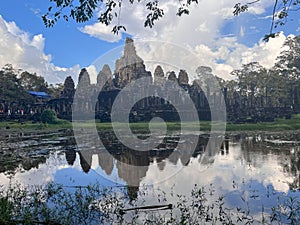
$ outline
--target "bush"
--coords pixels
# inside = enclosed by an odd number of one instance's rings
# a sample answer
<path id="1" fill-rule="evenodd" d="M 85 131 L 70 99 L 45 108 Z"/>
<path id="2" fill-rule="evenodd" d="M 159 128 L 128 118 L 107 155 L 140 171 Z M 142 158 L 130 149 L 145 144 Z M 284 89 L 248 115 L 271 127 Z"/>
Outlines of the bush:
<path id="1" fill-rule="evenodd" d="M 41 115 L 41 120 L 43 123 L 47 123 L 51 124 L 56 123 L 57 119 L 57 117 L 56 113 L 52 110 L 47 109 L 43 111 Z"/>

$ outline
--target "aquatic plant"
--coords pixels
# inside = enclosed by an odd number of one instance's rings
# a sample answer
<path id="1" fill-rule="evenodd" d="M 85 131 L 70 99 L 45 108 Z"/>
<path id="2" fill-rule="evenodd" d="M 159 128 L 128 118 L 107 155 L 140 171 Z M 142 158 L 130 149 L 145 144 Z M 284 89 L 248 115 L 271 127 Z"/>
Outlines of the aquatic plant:
<path id="1" fill-rule="evenodd" d="M 300 201 L 295 197 L 286 197 L 282 196 L 277 205 L 272 208 L 271 213 L 266 212 L 262 205 L 261 218 L 259 219 L 253 215 L 248 207 L 241 208 L 237 206 L 236 208 L 229 208 L 225 203 L 225 196 L 218 196 L 211 198 L 214 193 L 214 189 L 212 185 L 208 187 L 202 187 L 195 185 L 188 196 L 174 193 L 173 190 L 168 194 L 160 190 L 149 190 L 149 187 L 140 187 L 137 198 L 131 198 L 128 194 L 129 187 L 117 187 L 105 188 L 99 184 L 84 186 L 65 187 L 61 185 L 53 183 L 43 186 L 23 186 L 19 184 L 11 184 L 7 187 L 2 186 L 0 190 L 0 224 L 22 224 L 26 225 L 33 224 L 57 224 L 125 224 L 289 224 L 294 225 L 299 224 L 300 218 Z"/>

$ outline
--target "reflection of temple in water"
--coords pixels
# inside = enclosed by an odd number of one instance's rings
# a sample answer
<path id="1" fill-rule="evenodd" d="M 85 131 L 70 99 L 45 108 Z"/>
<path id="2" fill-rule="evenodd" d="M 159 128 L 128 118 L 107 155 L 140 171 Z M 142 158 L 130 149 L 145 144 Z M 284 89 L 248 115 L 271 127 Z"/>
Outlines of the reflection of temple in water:
<path id="1" fill-rule="evenodd" d="M 191 148 L 193 147 L 189 140 L 189 135 L 181 140 L 183 143 L 179 151 L 177 147 L 179 141 L 178 136 L 174 135 L 167 136 L 157 148 L 149 151 L 137 151 L 128 148 L 120 143 L 112 133 L 108 132 L 104 136 L 105 148 L 98 149 L 87 149 L 77 154 L 75 149 L 66 151 L 66 157 L 68 162 L 72 164 L 75 160 L 75 155 L 79 156 L 81 166 L 83 171 L 87 173 L 91 169 L 92 155 L 97 155 L 99 164 L 102 170 L 109 176 L 115 167 L 118 173 L 118 177 L 125 181 L 130 187 L 131 197 L 135 196 L 134 192 L 138 190 L 140 183 L 147 173 L 150 165 L 156 165 L 159 170 L 163 171 L 167 163 L 171 163 L 175 165 L 189 166 L 191 158 L 197 158 L 200 163 L 204 165 L 208 165 L 214 163 L 214 156 L 218 154 L 221 157 L 225 157 L 230 154 L 229 143 L 229 139 L 226 139 L 219 145 L 218 137 L 213 138 L 208 136 L 200 135 L 196 148 Z M 239 138 L 231 137 L 230 142 L 241 142 L 241 160 L 245 162 L 247 166 L 258 168 L 262 167 L 270 155 L 276 157 L 276 162 L 281 166 L 282 170 L 289 177 L 293 177 L 292 182 L 288 184 L 291 189 L 300 189 L 300 152 L 299 146 L 287 145 L 279 145 L 262 140 L 265 138 Z M 208 139 L 214 139 L 211 141 Z"/>
<path id="2" fill-rule="evenodd" d="M 150 165 L 155 164 L 160 171 L 164 170 L 166 164 L 166 160 L 175 165 L 179 163 L 184 166 L 188 166 L 191 158 L 199 158 L 203 164 L 208 164 L 213 162 L 212 158 L 220 151 L 220 146 L 216 145 L 221 140 L 218 136 L 218 140 L 208 141 L 213 137 L 205 136 L 199 136 L 196 148 L 190 140 L 191 138 L 191 134 L 187 135 L 183 138 L 179 139 L 178 135 L 167 135 L 159 145 L 154 149 L 147 151 L 137 151 L 129 148 L 120 143 L 113 132 L 101 132 L 101 138 L 105 148 L 86 148 L 78 152 L 81 167 L 84 172 L 87 173 L 91 170 L 92 159 L 95 154 L 98 158 L 99 166 L 108 176 L 112 173 L 114 166 L 117 169 L 118 177 L 125 181 L 128 186 L 130 187 L 131 197 L 136 196 L 133 192 L 137 191 L 141 181 L 145 177 Z M 67 162 L 72 165 L 75 161 L 77 153 L 75 149 L 70 148 L 65 151 Z M 227 152 L 229 151 L 228 146 L 228 138 L 224 145 Z M 178 149 L 179 143 L 181 141 L 180 150 Z"/>
<path id="3" fill-rule="evenodd" d="M 265 134 L 248 137 L 244 137 L 241 135 L 232 136 L 221 143 L 222 138 L 201 134 L 198 138 L 198 142 L 195 147 L 191 141 L 193 134 L 181 134 L 179 139 L 179 133 L 169 133 L 162 141 L 160 145 L 149 151 L 136 151 L 121 144 L 111 131 L 99 132 L 104 146 L 97 148 L 92 143 L 80 148 L 76 145 L 74 137 L 58 139 L 57 145 L 59 148 L 55 150 L 53 147 L 49 148 L 48 144 L 39 143 L 38 147 L 35 142 L 29 142 L 33 144 L 20 149 L 20 145 L 26 137 L 22 137 L 19 141 L 3 142 L 1 144 L 2 154 L 0 158 L 0 172 L 6 176 L 14 176 L 14 174 L 29 171 L 34 168 L 39 169 L 41 165 L 48 165 L 47 160 L 51 152 L 55 151 L 59 152 L 64 149 L 66 161 L 70 166 L 79 161 L 84 172 L 87 173 L 91 170 L 92 158 L 97 157 L 99 166 L 108 176 L 112 175 L 114 168 L 119 178 L 132 186 L 128 190 L 132 199 L 136 195 L 141 182 L 146 177 L 148 170 L 156 167 L 160 171 L 166 170 L 166 165 L 172 164 L 178 166 L 189 166 L 191 162 L 199 161 L 202 165 L 210 165 L 214 163 L 215 155 L 219 158 L 227 158 L 228 154 L 234 156 L 234 148 L 230 149 L 233 146 L 237 146 L 241 163 L 250 169 L 255 167 L 258 171 L 265 166 L 271 160 L 274 165 L 287 178 L 283 182 L 289 181 L 289 187 L 294 190 L 300 189 L 300 150 L 299 143 L 292 140 L 299 140 L 300 136 L 287 136 L 287 142 L 279 142 L 283 138 Z M 18 147 L 16 149 L 12 148 L 14 146 Z"/>

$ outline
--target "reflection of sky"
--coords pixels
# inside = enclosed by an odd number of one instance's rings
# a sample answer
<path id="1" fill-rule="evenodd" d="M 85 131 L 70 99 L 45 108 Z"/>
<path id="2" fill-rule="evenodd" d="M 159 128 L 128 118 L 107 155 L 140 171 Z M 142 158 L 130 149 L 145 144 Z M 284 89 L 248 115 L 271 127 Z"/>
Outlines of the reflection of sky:
<path id="1" fill-rule="evenodd" d="M 63 155 L 55 153 L 54 154 L 53 152 L 47 160 L 45 164 L 41 164 L 36 168 L 31 168 L 30 170 L 26 171 L 17 171 L 12 180 L 19 183 L 26 185 L 40 185 L 44 184 L 48 182 L 54 181 L 54 177 L 57 172 L 58 171 L 69 167 Z M 3 175 L 5 174 L 0 174 L 0 178 L 1 184 L 8 184 L 9 182 L 9 176 Z M 80 167 L 73 166 L 74 169 L 80 169 Z"/>
<path id="2" fill-rule="evenodd" d="M 47 160 L 45 164 L 40 164 L 38 168 L 33 168 L 28 171 L 16 172 L 12 179 L 13 182 L 15 182 L 26 185 L 41 185 L 45 184 L 49 182 L 54 182 L 68 186 L 75 186 L 79 185 L 84 186 L 93 183 L 98 183 L 105 186 L 113 186 L 114 182 L 104 177 L 108 177 L 102 169 L 98 166 L 88 172 L 90 173 L 83 173 L 80 164 L 78 155 L 73 165 L 68 165 L 64 154 L 52 153 Z M 0 183 L 3 185 L 7 185 L 10 181 L 10 176 L 4 173 L 0 173 Z M 116 176 L 117 172 L 114 170 L 111 176 Z M 122 183 L 120 180 L 118 183 Z"/>
<path id="3" fill-rule="evenodd" d="M 153 184 L 154 189 L 159 188 L 167 193 L 173 188 L 175 193 L 180 193 L 189 195 L 195 183 L 201 186 L 208 186 L 212 183 L 215 190 L 214 195 L 217 196 L 224 195 L 228 207 L 245 206 L 243 199 L 251 206 L 252 213 L 260 213 L 262 204 L 267 208 L 276 205 L 276 196 L 281 194 L 290 195 L 299 195 L 299 192 L 293 192 L 289 191 L 288 182 L 292 182 L 293 178 L 284 172 L 279 160 L 282 155 L 270 154 L 266 154 L 259 151 L 253 151 L 243 152 L 241 142 L 231 142 L 229 145 L 229 152 L 216 155 L 212 164 L 199 164 L 200 156 L 191 159 L 188 166 L 183 167 L 179 159 L 175 165 L 166 158 L 164 168 L 159 168 L 156 162 L 150 164 L 145 177 L 142 178 L 141 185 Z M 40 164 L 37 168 L 33 168 L 28 171 L 16 172 L 13 178 L 14 181 L 26 185 L 35 184 L 40 185 L 52 181 L 68 186 L 86 185 L 90 183 L 98 183 L 105 186 L 126 185 L 125 181 L 118 177 L 118 171 L 115 161 L 112 173 L 108 176 L 99 165 L 98 158 L 94 155 L 92 159 L 91 170 L 87 173 L 83 173 L 80 164 L 78 153 L 73 166 L 67 164 L 65 155 L 58 152 L 53 152 L 49 157 L 44 164 Z M 5 185 L 9 183 L 8 174 L 0 173 L 0 182 Z M 246 156 L 252 162 L 247 162 Z"/>
<path id="4" fill-rule="evenodd" d="M 214 163 L 207 167 L 198 163 L 199 159 L 193 158 L 187 168 L 186 167 L 175 176 L 164 182 L 158 185 L 165 186 L 172 185 L 175 183 L 178 188 L 183 191 L 189 186 L 193 187 L 193 184 L 206 185 L 213 183 L 217 186 L 222 187 L 223 190 L 232 191 L 232 182 L 234 181 L 238 184 L 242 183 L 244 179 L 247 180 L 256 180 L 265 187 L 271 183 L 276 191 L 286 192 L 290 189 L 286 182 L 292 180 L 286 174 L 282 172 L 281 168 L 278 164 L 276 157 L 277 156 L 269 155 L 262 160 L 262 156 L 255 162 L 257 167 L 255 167 L 245 161 L 241 151 L 241 147 L 240 143 L 231 143 L 229 147 L 229 154 L 225 155 L 218 154 L 215 158 Z M 151 182 L 155 183 L 158 177 L 168 177 L 170 169 L 175 166 L 169 163 L 168 163 L 163 171 L 159 171 L 154 165 L 151 165 L 147 174 L 143 181 L 147 183 Z"/>
<path id="5" fill-rule="evenodd" d="M 67 186 L 79 186 L 77 185 L 85 186 L 92 183 L 99 183 L 100 185 L 109 186 L 113 186 L 114 182 L 110 181 L 113 179 L 108 179 L 106 178 L 107 176 L 103 170 L 101 170 L 97 163 L 99 163 L 98 162 L 94 160 L 98 158 L 97 157 L 93 157 L 93 159 L 91 167 L 92 169 L 87 173 L 83 173 L 80 166 L 79 157 L 76 157 L 76 160 L 73 167 L 66 168 L 58 171 L 56 172 L 54 181 L 57 183 L 63 184 Z M 77 167 L 78 168 L 74 169 L 74 166 Z"/>
<path id="6" fill-rule="evenodd" d="M 277 196 L 290 196 L 295 195 L 299 197 L 299 192 L 293 192 L 289 190 L 288 182 L 292 182 L 292 178 L 282 171 L 282 167 L 278 163 L 278 159 L 276 155 L 268 154 L 269 155 L 258 154 L 255 158 L 255 162 L 246 162 L 241 150 L 241 143 L 230 143 L 229 150 L 229 154 L 219 155 L 215 157 L 214 163 L 205 170 L 203 170 L 204 167 L 198 163 L 198 159 L 192 159 L 188 167 L 186 167 L 175 176 L 164 182 L 157 184 L 154 188 L 159 188 L 168 192 L 175 185 L 173 189 L 175 193 L 183 193 L 189 195 L 195 183 L 197 185 L 209 187 L 212 183 L 215 191 L 213 196 L 225 196 L 225 200 L 228 207 L 233 208 L 240 207 L 245 209 L 247 207 L 246 203 L 249 204 L 251 212 L 260 216 L 262 209 L 262 204 L 265 208 L 265 213 L 270 212 L 270 208 L 277 205 Z M 168 164 L 163 171 L 158 171 L 158 169 L 151 166 L 144 180 L 145 183 L 155 181 L 157 177 L 157 173 L 164 173 L 159 176 L 168 176 L 168 168 L 173 165 Z M 252 164 L 257 166 L 256 168 Z"/>

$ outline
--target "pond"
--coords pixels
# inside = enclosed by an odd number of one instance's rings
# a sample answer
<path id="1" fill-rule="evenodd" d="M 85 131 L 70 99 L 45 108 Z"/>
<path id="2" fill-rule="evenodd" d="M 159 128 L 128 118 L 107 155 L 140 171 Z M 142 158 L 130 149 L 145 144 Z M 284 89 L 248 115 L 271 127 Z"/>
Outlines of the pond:
<path id="1" fill-rule="evenodd" d="M 281 133 L 266 133 L 260 132 L 244 134 L 240 133 L 232 134 L 222 137 L 217 135 L 197 134 L 173 132 L 162 138 L 162 143 L 149 151 L 135 151 L 121 144 L 113 133 L 109 131 L 100 131 L 99 135 L 104 146 L 98 147 L 87 141 L 84 145 L 78 146 L 72 130 L 61 130 L 53 133 L 31 132 L 1 132 L 0 149 L 0 183 L 5 186 L 15 182 L 24 185 L 43 185 L 53 182 L 60 184 L 65 188 L 80 187 L 96 183 L 104 187 L 125 187 L 128 197 L 137 201 L 143 199 L 143 205 L 153 205 L 155 201 L 151 201 L 152 192 L 158 190 L 168 197 L 163 202 L 174 204 L 174 198 L 182 195 L 187 197 L 195 187 L 205 187 L 207 194 L 208 201 L 214 201 L 224 196 L 224 203 L 227 209 L 248 210 L 255 220 L 262 220 L 262 212 L 269 216 L 275 207 L 288 201 L 295 201 L 296 206 L 299 207 L 300 189 L 300 133 L 295 132 Z M 135 133 L 146 146 L 147 144 L 147 132 Z M 198 141 L 195 146 L 190 142 L 191 136 L 198 136 Z M 89 133 L 82 132 L 82 138 L 88 139 Z M 288 216 L 280 222 L 283 224 L 288 223 Z M 300 217 L 296 214 L 295 225 Z M 148 192 L 147 197 L 144 192 Z"/>

